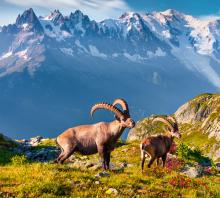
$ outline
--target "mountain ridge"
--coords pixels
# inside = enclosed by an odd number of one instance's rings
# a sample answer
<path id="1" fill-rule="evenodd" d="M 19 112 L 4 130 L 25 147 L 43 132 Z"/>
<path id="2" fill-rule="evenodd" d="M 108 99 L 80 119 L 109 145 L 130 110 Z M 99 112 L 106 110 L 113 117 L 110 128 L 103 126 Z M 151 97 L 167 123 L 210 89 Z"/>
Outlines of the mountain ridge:
<path id="1" fill-rule="evenodd" d="M 68 16 L 64 16 L 57 10 L 45 17 L 37 17 L 31 7 L 21 15 L 18 16 L 15 24 L 11 24 L 2 28 L 1 32 L 12 34 L 21 32 L 34 32 L 45 35 L 42 37 L 48 37 L 42 39 L 35 37 L 44 46 L 44 40 L 52 39 L 60 45 L 65 45 L 63 52 L 71 55 L 75 51 L 101 58 L 113 58 L 122 57 L 134 62 L 145 62 L 153 58 L 168 56 L 180 59 L 187 67 L 200 73 L 208 79 L 215 86 L 219 88 L 220 77 L 218 73 L 220 69 L 210 65 L 209 61 L 219 64 L 220 50 L 219 52 L 220 30 L 219 20 L 207 21 L 200 20 L 171 9 L 163 12 L 157 12 L 142 14 L 131 12 L 125 13 L 118 19 L 109 19 L 98 22 L 91 20 L 79 10 L 77 10 Z M 190 63 L 192 58 L 186 59 L 190 53 L 194 53 L 198 60 L 203 62 L 203 69 L 198 62 Z M 2 54 L 1 59 L 8 58 L 16 49 L 9 49 L 8 52 Z M 110 49 L 105 49 L 102 42 L 113 42 L 116 46 L 113 45 Z M 68 44 L 62 44 L 64 40 L 76 43 L 69 47 Z M 181 52 L 187 56 L 182 59 Z M 95 43 L 91 40 L 96 40 L 100 42 Z M 85 43 L 85 40 L 90 41 Z"/>

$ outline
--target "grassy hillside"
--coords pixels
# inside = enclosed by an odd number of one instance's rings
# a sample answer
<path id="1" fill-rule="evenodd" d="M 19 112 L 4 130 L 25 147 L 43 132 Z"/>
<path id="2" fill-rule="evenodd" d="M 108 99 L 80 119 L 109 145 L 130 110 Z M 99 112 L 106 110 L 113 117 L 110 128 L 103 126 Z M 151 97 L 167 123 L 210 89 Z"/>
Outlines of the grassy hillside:
<path id="1" fill-rule="evenodd" d="M 74 168 L 71 163 L 61 165 L 46 163 L 29 162 L 24 156 L 16 156 L 12 157 L 9 163 L 0 165 L 0 197 L 86 197 L 115 197 L 116 195 L 119 197 L 202 197 L 220 197 L 220 178 L 215 175 L 205 175 L 198 178 L 192 179 L 178 172 L 185 163 L 183 160 L 179 159 L 168 161 L 166 168 L 157 168 L 154 166 L 150 169 L 145 168 L 145 172 L 141 174 L 140 163 L 139 142 L 132 142 L 134 143 L 122 144 L 112 152 L 112 162 L 114 166 L 112 171 L 108 171 L 109 177 L 96 177 L 97 173 L 102 172 L 102 169 L 82 168 Z M 88 158 L 77 154 L 77 157 L 89 160 L 98 160 L 98 155 L 90 155 Z M 47 145 L 39 145 L 43 146 Z"/>
<path id="2" fill-rule="evenodd" d="M 2 134 L 0 134 L 0 164 L 5 164 L 10 162 L 11 158 L 15 155 L 17 154 L 11 152 L 12 149 L 17 146 L 15 142 L 9 139 Z"/>

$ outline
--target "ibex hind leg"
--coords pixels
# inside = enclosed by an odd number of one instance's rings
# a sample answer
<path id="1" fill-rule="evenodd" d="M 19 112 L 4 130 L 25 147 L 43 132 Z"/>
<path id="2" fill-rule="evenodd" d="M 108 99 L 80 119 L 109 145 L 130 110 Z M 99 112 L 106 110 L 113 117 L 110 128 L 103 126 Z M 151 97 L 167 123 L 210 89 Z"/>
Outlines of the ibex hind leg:
<path id="1" fill-rule="evenodd" d="M 66 145 L 63 149 L 63 154 L 62 152 L 61 156 L 57 157 L 59 158 L 58 162 L 59 164 L 63 164 L 65 160 L 71 156 L 74 152 L 76 149 L 76 144 L 72 142 L 68 142 L 70 143 L 66 143 Z"/>
<path id="2" fill-rule="evenodd" d="M 151 158 L 148 164 L 148 168 L 150 168 L 156 158 L 155 157 L 151 157 Z"/>
<path id="3" fill-rule="evenodd" d="M 64 155 L 64 151 L 62 150 L 60 154 L 56 160 L 54 160 L 54 163 L 58 163 L 63 156 Z"/>
<path id="4" fill-rule="evenodd" d="M 158 156 L 156 163 L 157 161 L 157 166 L 160 166 L 160 158 Z"/>
<path id="5" fill-rule="evenodd" d="M 54 159 L 54 163 L 58 163 L 61 158 L 64 154 L 64 150 L 57 142 L 56 140 L 56 142 L 61 151 L 59 155 L 55 161 Z"/>
<path id="6" fill-rule="evenodd" d="M 167 154 L 166 154 L 162 156 L 163 167 L 165 167 L 166 160 L 167 156 Z"/>
<path id="7" fill-rule="evenodd" d="M 59 164 L 63 164 L 66 159 L 67 159 L 74 153 L 75 149 L 76 148 L 72 149 L 65 150 L 63 154 L 62 153 L 62 157 L 61 155 L 60 158 L 58 162 Z"/>

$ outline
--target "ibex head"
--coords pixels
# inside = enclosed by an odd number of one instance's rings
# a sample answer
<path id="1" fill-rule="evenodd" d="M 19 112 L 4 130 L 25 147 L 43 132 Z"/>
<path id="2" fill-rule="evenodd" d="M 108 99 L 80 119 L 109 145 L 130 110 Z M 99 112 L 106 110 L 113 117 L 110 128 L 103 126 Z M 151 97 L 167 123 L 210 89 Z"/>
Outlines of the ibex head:
<path id="1" fill-rule="evenodd" d="M 176 119 L 173 117 L 169 116 L 165 118 L 163 117 L 157 117 L 152 121 L 154 122 L 158 122 L 158 121 L 163 123 L 168 127 L 168 131 L 172 137 L 174 137 L 181 138 L 181 134 L 179 132 L 178 125 Z"/>
<path id="2" fill-rule="evenodd" d="M 118 120 L 122 126 L 122 127 L 127 128 L 133 128 L 135 125 L 134 119 L 130 118 L 128 106 L 125 100 L 120 99 L 116 99 L 113 105 L 106 103 L 98 103 L 93 106 L 91 110 L 91 116 L 92 116 L 94 112 L 98 109 L 106 109 L 112 111 L 115 115 L 116 120 Z M 114 105 L 118 104 L 122 105 L 123 111 L 123 112 Z"/>
<path id="3" fill-rule="evenodd" d="M 122 108 L 123 109 L 124 119 L 122 120 L 121 121 L 124 126 L 125 127 L 129 128 L 133 128 L 135 125 L 135 124 L 134 120 L 130 118 L 130 115 L 128 106 L 127 102 L 123 99 L 121 98 L 116 99 L 113 103 L 113 105 L 114 107 L 119 104 Z M 116 119 L 118 118 L 115 115 Z"/>

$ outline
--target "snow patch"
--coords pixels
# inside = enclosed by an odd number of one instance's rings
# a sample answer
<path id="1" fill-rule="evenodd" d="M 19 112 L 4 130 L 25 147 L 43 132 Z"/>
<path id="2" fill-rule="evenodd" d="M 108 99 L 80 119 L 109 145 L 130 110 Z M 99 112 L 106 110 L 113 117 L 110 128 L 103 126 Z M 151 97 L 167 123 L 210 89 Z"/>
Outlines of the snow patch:
<path id="1" fill-rule="evenodd" d="M 161 79 L 161 78 L 158 72 L 153 72 L 152 80 L 153 84 L 158 85 L 160 85 Z"/>
<path id="2" fill-rule="evenodd" d="M 163 33 L 162 34 L 165 38 L 170 39 L 171 37 L 171 35 L 169 30 L 165 30 L 161 32 Z"/>
<path id="3" fill-rule="evenodd" d="M 180 44 L 182 44 L 178 47 L 173 46 L 172 50 L 172 54 L 176 56 L 188 69 L 194 71 L 198 72 L 208 79 L 216 88 L 220 89 L 220 77 L 216 71 L 214 70 L 210 64 L 210 57 L 208 56 L 201 55 L 194 51 L 193 47 L 191 47 L 185 37 L 181 36 L 183 37 L 180 37 Z"/>
<path id="4" fill-rule="evenodd" d="M 85 46 L 82 45 L 79 40 L 76 40 L 75 42 L 76 46 L 77 46 L 85 52 L 88 53 L 88 51 Z"/>
<path id="5" fill-rule="evenodd" d="M 150 58 L 162 57 L 166 56 L 166 52 L 162 51 L 161 48 L 158 47 L 155 52 L 149 51 L 147 51 L 147 56 Z"/>
<path id="6" fill-rule="evenodd" d="M 10 57 L 12 54 L 11 50 L 10 52 L 8 52 L 2 56 L 1 55 L 0 60 Z"/>
<path id="7" fill-rule="evenodd" d="M 161 48 L 158 47 L 156 51 L 155 52 L 155 56 L 157 56 L 161 57 L 166 56 L 166 52 L 162 51 Z"/>
<path id="8" fill-rule="evenodd" d="M 14 54 L 25 60 L 28 60 L 27 49 L 25 49 L 25 50 L 17 52 L 18 53 Z"/>
<path id="9" fill-rule="evenodd" d="M 41 21 L 41 23 L 44 28 L 44 32 L 45 30 L 46 35 L 52 38 L 54 38 L 58 41 L 62 41 L 66 39 L 67 38 L 69 38 L 73 36 L 68 32 L 64 30 L 61 30 L 59 25 L 57 26 L 55 26 L 51 20 L 46 17 L 45 18 L 41 18 L 40 23 Z M 52 28 L 52 30 L 49 29 L 45 27 L 47 26 L 51 26 Z"/>
<path id="10" fill-rule="evenodd" d="M 74 51 L 70 48 L 60 48 L 61 51 L 65 54 L 72 56 L 74 55 Z"/>
<path id="11" fill-rule="evenodd" d="M 82 22 L 78 23 L 75 27 L 77 30 L 82 32 L 82 36 L 84 36 L 85 32 L 86 32 L 84 28 L 82 26 Z"/>
<path id="12" fill-rule="evenodd" d="M 24 30 L 27 30 L 28 28 L 28 23 L 24 23 L 22 26 Z"/>
<path id="13" fill-rule="evenodd" d="M 124 52 L 124 56 L 130 60 L 130 61 L 135 62 L 141 62 L 145 60 L 147 59 L 143 57 L 138 54 L 134 54 L 132 55 L 126 52 Z"/>
<path id="14" fill-rule="evenodd" d="M 103 58 L 107 58 L 107 55 L 103 53 L 99 52 L 99 51 L 95 46 L 91 45 L 89 45 L 90 52 L 92 56 Z"/>

